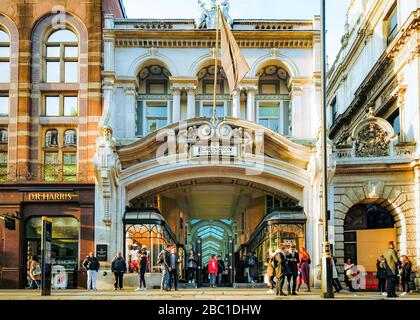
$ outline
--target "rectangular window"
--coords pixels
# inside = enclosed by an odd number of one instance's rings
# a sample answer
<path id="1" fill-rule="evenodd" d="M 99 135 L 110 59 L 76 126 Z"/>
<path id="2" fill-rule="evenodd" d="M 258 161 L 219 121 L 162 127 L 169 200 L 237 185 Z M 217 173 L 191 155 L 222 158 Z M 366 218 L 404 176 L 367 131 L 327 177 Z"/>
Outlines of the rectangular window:
<path id="1" fill-rule="evenodd" d="M 65 49 L 65 57 L 68 58 L 77 58 L 78 56 L 78 47 L 70 46 L 66 46 Z"/>
<path id="2" fill-rule="evenodd" d="M 213 103 L 207 103 L 203 104 L 203 109 L 202 116 L 207 118 L 211 118 L 213 114 Z M 216 108 L 216 116 L 217 118 L 221 118 L 225 117 L 224 106 L 225 105 L 217 101 Z"/>
<path id="3" fill-rule="evenodd" d="M 0 181 L 5 181 L 7 178 L 7 169 L 8 153 L 6 152 L 0 152 Z"/>
<path id="4" fill-rule="evenodd" d="M 60 167 L 60 165 L 58 159 L 58 152 L 47 152 L 45 153 L 44 162 L 44 180 L 47 181 L 57 181 L 59 177 Z"/>
<path id="5" fill-rule="evenodd" d="M 65 62 L 65 77 L 64 81 L 70 83 L 74 83 L 78 82 L 78 63 L 76 62 Z"/>
<path id="6" fill-rule="evenodd" d="M 77 116 L 78 114 L 78 98 L 74 96 L 65 96 L 64 99 L 64 116 Z"/>
<path id="7" fill-rule="evenodd" d="M 0 58 L 9 58 L 10 56 L 10 47 L 8 46 L 0 46 Z"/>
<path id="8" fill-rule="evenodd" d="M 331 115 L 332 123 L 333 125 L 336 121 L 337 117 L 337 108 L 336 99 L 335 97 L 331 103 Z"/>
<path id="9" fill-rule="evenodd" d="M 400 112 L 398 108 L 387 120 L 392 126 L 394 130 L 399 139 L 401 134 L 400 121 Z"/>
<path id="10" fill-rule="evenodd" d="M 45 101 L 44 116 L 78 116 L 78 96 L 66 96 L 60 95 L 58 96 L 45 96 Z"/>
<path id="11" fill-rule="evenodd" d="M 395 6 L 392 10 L 386 22 L 387 42 L 387 46 L 391 44 L 391 43 L 395 38 L 398 32 L 398 21 L 397 6 Z"/>
<path id="12" fill-rule="evenodd" d="M 280 111 L 278 102 L 261 102 L 259 105 L 259 124 L 269 128 L 274 131 L 279 132 L 280 116 Z"/>
<path id="13" fill-rule="evenodd" d="M 8 116 L 9 112 L 9 97 L 7 96 L 0 96 L 0 116 Z"/>
<path id="14" fill-rule="evenodd" d="M 76 181 L 77 171 L 77 157 L 75 152 L 69 153 L 71 152 L 65 152 L 67 153 L 63 153 L 63 180 L 66 181 Z"/>
<path id="15" fill-rule="evenodd" d="M 47 62 L 46 65 L 46 76 L 47 82 L 52 83 L 56 83 L 60 82 L 60 63 L 58 62 Z"/>
<path id="16" fill-rule="evenodd" d="M 168 109 L 167 102 L 146 102 L 146 128 L 147 134 L 151 133 L 167 125 L 168 113 Z"/>
<path id="17" fill-rule="evenodd" d="M 47 57 L 50 58 L 59 58 L 60 56 L 60 47 L 58 46 L 51 46 L 47 47 Z"/>
<path id="18" fill-rule="evenodd" d="M 45 115 L 48 116 L 60 116 L 60 97 L 58 96 L 47 96 L 45 99 Z"/>
<path id="19" fill-rule="evenodd" d="M 8 62 L 1 62 L 0 60 L 0 83 L 6 83 L 10 82 L 10 63 Z"/>

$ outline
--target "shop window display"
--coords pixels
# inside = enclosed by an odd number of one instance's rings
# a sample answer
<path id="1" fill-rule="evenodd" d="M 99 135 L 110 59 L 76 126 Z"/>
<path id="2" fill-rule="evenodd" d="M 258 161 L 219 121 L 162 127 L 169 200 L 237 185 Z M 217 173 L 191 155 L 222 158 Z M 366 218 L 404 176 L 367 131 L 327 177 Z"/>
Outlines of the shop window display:
<path id="1" fill-rule="evenodd" d="M 77 288 L 77 272 L 79 263 L 79 240 L 80 224 L 77 219 L 70 217 L 53 217 L 52 232 L 51 257 L 53 274 L 52 281 L 53 281 L 52 288 Z M 26 258 L 29 266 L 30 258 L 35 257 L 41 262 L 41 247 L 42 225 L 42 217 L 31 217 L 26 224 L 25 236 L 27 247 Z"/>

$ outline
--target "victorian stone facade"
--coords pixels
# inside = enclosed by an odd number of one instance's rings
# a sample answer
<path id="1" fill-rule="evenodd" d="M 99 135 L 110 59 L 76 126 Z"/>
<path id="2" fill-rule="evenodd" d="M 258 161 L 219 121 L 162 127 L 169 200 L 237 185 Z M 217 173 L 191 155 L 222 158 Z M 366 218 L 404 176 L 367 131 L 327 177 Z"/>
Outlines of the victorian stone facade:
<path id="1" fill-rule="evenodd" d="M 191 248 L 202 248 L 203 263 L 213 253 L 235 255 L 238 261 L 253 249 L 259 257 L 260 276 L 264 276 L 267 251 L 276 247 L 278 242 L 287 241 L 309 249 L 315 262 L 312 279 L 317 282 L 322 234 L 322 221 L 320 213 L 320 152 L 317 135 L 320 125 L 320 47 L 319 19 L 284 21 L 233 20 L 232 31 L 251 70 L 233 93 L 229 92 L 223 70 L 218 71 L 216 102 L 216 123 L 212 122 L 215 63 L 215 39 L 215 30 L 193 20 L 120 19 L 106 14 L 104 34 L 104 68 L 103 77 L 104 111 L 100 124 L 104 134 L 98 141 L 95 162 L 97 181 L 95 225 L 95 243 L 111 252 L 122 251 L 128 256 L 141 246 L 146 246 L 151 253 L 152 270 L 157 270 L 157 251 L 166 243 L 177 243 L 181 257 Z M 239 271 L 235 282 L 242 282 Z M 203 12 L 204 21 L 211 11 Z M 232 241 L 235 246 L 227 248 Z"/>
<path id="2" fill-rule="evenodd" d="M 67 271 L 69 288 L 84 284 L 79 262 L 94 248 L 94 203 L 95 181 L 93 162 L 95 141 L 98 135 L 98 125 L 102 111 L 101 74 L 102 52 L 102 11 L 111 12 L 117 16 L 123 17 L 123 10 L 119 1 L 43 1 L 2 0 L 0 4 L 0 74 L 0 98 L 1 102 L 0 123 L 0 215 L 1 219 L 0 230 L 0 288 L 22 288 L 27 286 L 27 267 L 31 258 L 40 260 L 40 226 L 41 216 L 55 217 L 53 232 L 53 256 L 55 263 Z M 14 227 L 5 226 L 4 217 L 16 222 Z"/>
<path id="3" fill-rule="evenodd" d="M 358 237 L 362 237 L 363 232 L 372 236 L 382 237 L 371 228 L 358 225 L 352 219 L 360 208 L 368 210 L 384 209 L 392 215 L 396 232 L 395 237 L 385 236 L 383 240 L 396 241 L 399 255 L 407 255 L 414 264 L 418 266 L 420 262 L 420 192 L 418 160 L 419 150 L 419 76 L 418 67 L 420 61 L 418 43 L 420 10 L 416 1 L 365 1 L 353 0 L 349 6 L 345 28 L 346 32 L 342 39 L 342 47 L 329 72 L 328 98 L 330 118 L 329 123 L 329 135 L 334 144 L 334 156 L 336 167 L 331 194 L 335 198 L 333 207 L 335 255 L 338 259 L 338 265 L 342 266 L 348 257 L 365 260 L 369 252 L 360 247 Z M 353 235 L 357 234 L 357 239 L 351 239 Z"/>

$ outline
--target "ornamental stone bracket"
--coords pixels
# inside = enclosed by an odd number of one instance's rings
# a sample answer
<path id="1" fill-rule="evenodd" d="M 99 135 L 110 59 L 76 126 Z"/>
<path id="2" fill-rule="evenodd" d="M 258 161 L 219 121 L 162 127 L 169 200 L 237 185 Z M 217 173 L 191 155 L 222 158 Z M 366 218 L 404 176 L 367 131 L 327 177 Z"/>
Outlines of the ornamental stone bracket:
<path id="1" fill-rule="evenodd" d="M 106 226 L 111 226 L 111 216 L 110 211 L 112 191 L 112 187 L 115 183 L 117 170 L 116 170 L 118 159 L 116 151 L 116 141 L 112 136 L 112 129 L 106 126 L 102 128 L 101 137 L 97 139 L 95 156 L 93 160 L 97 184 L 99 188 L 100 196 L 103 206 L 103 221 Z"/>

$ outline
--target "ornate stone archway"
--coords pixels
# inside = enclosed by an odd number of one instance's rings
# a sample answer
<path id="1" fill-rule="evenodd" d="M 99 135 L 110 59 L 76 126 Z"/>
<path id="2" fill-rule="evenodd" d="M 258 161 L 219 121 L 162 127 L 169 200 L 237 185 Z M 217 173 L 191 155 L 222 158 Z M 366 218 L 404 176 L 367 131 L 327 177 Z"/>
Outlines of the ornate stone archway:
<path id="1" fill-rule="evenodd" d="M 369 181 L 363 185 L 335 188 L 334 197 L 334 219 L 335 255 L 337 258 L 337 266 L 341 272 L 343 271 L 344 259 L 344 223 L 346 215 L 352 207 L 358 204 L 376 204 L 381 206 L 389 211 L 393 215 L 397 232 L 397 249 L 400 254 L 406 254 L 412 258 L 416 257 L 416 236 L 415 232 L 416 224 L 416 219 L 414 195 L 414 187 L 410 185 L 401 186 L 385 185 L 383 181 Z"/>

